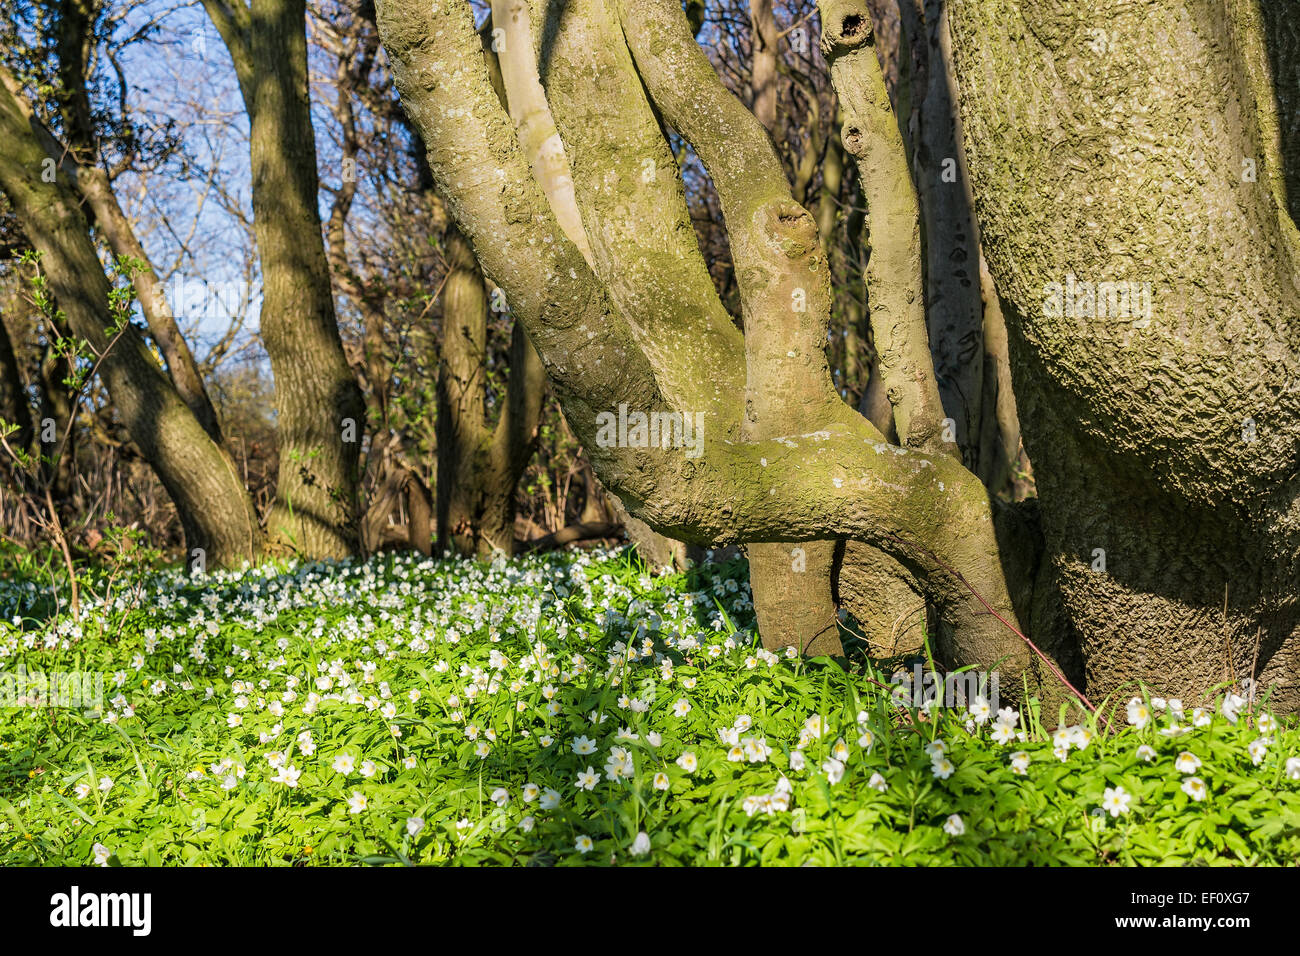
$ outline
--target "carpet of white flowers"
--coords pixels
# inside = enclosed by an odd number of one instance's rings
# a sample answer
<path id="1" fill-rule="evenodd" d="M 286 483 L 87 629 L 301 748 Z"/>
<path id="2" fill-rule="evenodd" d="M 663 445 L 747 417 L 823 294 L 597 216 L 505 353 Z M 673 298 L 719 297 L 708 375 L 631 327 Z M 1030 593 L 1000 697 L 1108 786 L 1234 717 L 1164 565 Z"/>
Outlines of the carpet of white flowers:
<path id="1" fill-rule="evenodd" d="M 1283 863 L 1300 861 L 1300 733 L 1238 697 L 1222 694 L 1197 706 L 1137 695 L 1112 707 L 1113 734 L 1092 723 L 1065 727 L 1030 705 L 918 711 L 890 695 L 890 675 L 863 659 L 848 668 L 768 654 L 757 642 L 743 561 L 655 576 L 629 554 L 599 551 L 483 563 L 404 556 L 186 577 L 158 571 L 89 588 L 77 623 L 66 613 L 42 620 L 46 597 L 39 582 L 0 581 L 0 671 L 104 673 L 103 707 L 96 712 L 19 704 L 0 710 L 0 864 L 132 865 L 581 864 L 980 864 Z"/>

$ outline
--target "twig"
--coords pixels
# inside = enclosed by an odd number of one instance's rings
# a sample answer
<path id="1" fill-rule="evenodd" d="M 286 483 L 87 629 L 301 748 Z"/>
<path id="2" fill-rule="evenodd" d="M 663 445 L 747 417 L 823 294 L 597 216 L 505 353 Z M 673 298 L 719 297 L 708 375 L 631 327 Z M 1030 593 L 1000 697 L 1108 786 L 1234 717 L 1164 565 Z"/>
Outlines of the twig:
<path id="1" fill-rule="evenodd" d="M 1090 702 L 1088 698 L 1071 683 L 1044 652 L 1036 646 L 1032 640 L 993 608 L 990 604 L 965 578 L 960 572 L 946 564 L 933 551 L 888 533 L 887 536 L 900 543 L 914 547 L 925 553 L 938 565 L 957 579 L 981 604 L 989 613 L 1022 640 L 1044 663 L 1047 667 L 1083 704 L 1088 710 L 1094 714 L 1105 724 L 1107 731 L 1112 729 L 1109 720 Z"/>

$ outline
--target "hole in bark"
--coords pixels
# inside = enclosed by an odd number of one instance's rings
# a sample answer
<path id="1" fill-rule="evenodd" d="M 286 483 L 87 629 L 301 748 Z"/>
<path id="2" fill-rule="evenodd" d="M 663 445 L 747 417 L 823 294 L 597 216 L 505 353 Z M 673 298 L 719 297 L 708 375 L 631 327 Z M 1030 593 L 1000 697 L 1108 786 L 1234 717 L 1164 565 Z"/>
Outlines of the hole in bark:
<path id="1" fill-rule="evenodd" d="M 846 41 L 850 41 L 855 40 L 862 36 L 866 28 L 865 18 L 859 14 L 851 14 L 844 17 L 842 21 L 840 33 L 842 38 Z"/>
<path id="2" fill-rule="evenodd" d="M 862 142 L 862 131 L 856 127 L 848 127 L 844 133 L 844 144 L 847 150 L 852 154 L 857 155 L 860 149 Z"/>

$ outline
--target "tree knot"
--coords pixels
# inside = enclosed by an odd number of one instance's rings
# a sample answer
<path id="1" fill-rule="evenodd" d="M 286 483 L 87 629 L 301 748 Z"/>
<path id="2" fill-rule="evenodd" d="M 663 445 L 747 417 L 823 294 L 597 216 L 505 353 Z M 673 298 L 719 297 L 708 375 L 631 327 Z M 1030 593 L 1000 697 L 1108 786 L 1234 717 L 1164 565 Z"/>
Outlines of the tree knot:
<path id="1" fill-rule="evenodd" d="M 820 4 L 823 25 L 821 43 L 823 54 L 829 59 L 849 52 L 872 43 L 874 38 L 874 28 L 867 5 L 863 0 L 830 0 Z"/>
<path id="2" fill-rule="evenodd" d="M 758 213 L 762 218 L 761 227 L 769 244 L 787 258 L 793 260 L 805 257 L 819 249 L 819 236 L 816 224 L 810 213 L 799 204 L 789 199 L 780 199 L 763 205 Z"/>

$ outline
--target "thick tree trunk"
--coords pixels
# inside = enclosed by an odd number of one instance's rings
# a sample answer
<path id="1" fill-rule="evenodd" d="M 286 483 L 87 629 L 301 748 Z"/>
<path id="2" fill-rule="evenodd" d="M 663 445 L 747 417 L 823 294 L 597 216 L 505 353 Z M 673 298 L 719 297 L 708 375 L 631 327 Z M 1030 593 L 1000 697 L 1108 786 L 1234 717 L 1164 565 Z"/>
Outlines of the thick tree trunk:
<path id="1" fill-rule="evenodd" d="M 866 642 L 874 656 L 888 657 L 917 652 L 923 646 L 928 629 L 927 605 L 921 582 L 899 562 L 885 552 L 853 541 L 845 549 L 837 580 L 838 600 L 852 613 L 857 625 L 857 632 Z"/>
<path id="2" fill-rule="evenodd" d="M 304 0 L 252 0 L 251 8 L 242 0 L 205 0 L 205 6 L 231 54 L 250 121 L 252 201 L 263 285 L 260 331 L 276 382 L 279 470 L 275 501 L 266 524 L 274 546 L 290 548 L 309 557 L 343 557 L 358 550 L 358 461 L 366 407 L 344 353 L 337 324 L 319 211 L 317 161 L 308 90 Z"/>
<path id="3" fill-rule="evenodd" d="M 888 344 L 896 355 L 902 349 L 907 331 L 893 332 L 889 304 L 899 305 L 899 297 L 880 285 L 882 272 L 919 281 L 913 270 L 922 265 L 920 242 L 911 208 L 886 195 L 891 183 L 887 176 L 874 177 L 866 192 L 867 213 L 850 212 L 845 240 L 832 244 L 822 228 L 823 243 L 831 256 L 832 272 L 847 288 L 836 293 L 849 322 L 866 326 L 864 302 L 873 307 L 871 323 L 884 330 L 883 340 L 872 339 L 865 388 L 860 391 L 859 410 L 890 441 L 898 441 L 895 410 L 888 391 L 891 381 L 898 396 L 900 375 L 883 376 L 878 341 Z M 853 614 L 857 631 L 876 655 L 889 656 L 916 651 L 923 644 L 927 622 L 927 607 L 915 576 L 885 552 L 856 542 L 848 544 L 840 562 L 835 598 Z M 879 62 L 880 84 L 888 94 L 888 76 L 895 76 L 894 112 L 899 148 L 907 139 L 919 78 L 914 74 L 906 14 L 911 10 L 877 2 L 862 9 L 878 32 L 888 30 L 889 43 L 874 43 L 853 59 L 874 55 Z M 826 182 L 839 182 L 846 142 L 861 145 L 860 136 L 844 140 L 844 124 L 862 125 L 865 110 L 874 113 L 873 123 L 890 122 L 878 101 L 867 105 L 858 86 L 845 97 L 851 117 L 842 104 L 836 124 L 837 141 L 829 144 L 822 174 Z M 909 385 L 913 397 L 900 405 L 904 410 L 936 401 L 928 381 Z M 912 355 L 925 362 L 927 341 L 914 315 Z M 875 143 L 875 158 L 860 166 L 870 172 L 882 164 L 883 150 L 897 139 L 891 129 L 885 143 Z M 877 260 L 874 272 L 856 266 L 863 252 Z M 906 210 L 906 218 L 893 224 L 886 219 L 891 208 Z M 942 428 L 934 423 L 934 441 L 942 437 Z M 854 195 L 845 198 L 851 209 L 858 204 Z M 877 234 L 874 246 L 870 241 L 873 225 Z M 923 301 L 915 312 L 924 317 Z M 898 149 L 906 164 L 906 151 Z"/>
<path id="4" fill-rule="evenodd" d="M 626 537 L 646 564 L 653 567 L 665 567 L 684 568 L 688 560 L 688 545 L 658 533 L 646 523 L 630 513 L 616 496 L 611 496 L 612 508 Z"/>
<path id="5" fill-rule="evenodd" d="M 768 648 L 797 647 L 801 653 L 843 655 L 832 591 L 836 541 L 819 541 L 792 547 L 779 544 L 754 543 L 745 548 L 760 635 Z M 822 366 L 825 362 L 825 329 L 818 327 L 809 341 L 799 341 L 788 333 L 798 324 L 798 309 L 806 307 L 791 283 L 786 289 L 771 289 L 771 302 L 779 312 L 771 317 L 757 315 L 751 298 L 742 298 L 747 350 L 746 417 L 742 433 L 751 440 L 816 428 L 814 417 L 801 413 L 800 402 L 795 396 L 818 392 L 820 368 L 815 356 L 820 352 Z M 772 0 L 750 0 L 752 116 L 774 137 L 778 136 L 777 35 Z M 801 351 L 809 357 L 789 364 L 784 374 L 766 360 L 781 350 L 792 356 Z M 718 164 L 718 155 L 701 156 L 707 167 Z"/>
<path id="6" fill-rule="evenodd" d="M 972 177 L 989 265 L 1003 298 L 1025 446 L 1035 466 L 1050 568 L 1068 626 L 1083 652 L 1091 694 L 1128 693 L 1138 680 L 1155 692 L 1196 700 L 1217 683 L 1255 678 L 1270 682 L 1275 706 L 1300 707 L 1296 584 L 1300 579 L 1300 344 L 1297 340 L 1299 236 L 1287 211 L 1279 128 L 1258 4 L 1244 0 L 1156 0 L 1141 5 L 1111 0 L 1084 8 L 1038 0 L 957 0 L 951 4 L 954 49 Z"/>
<path id="7" fill-rule="evenodd" d="M 851 612 L 857 624 L 858 632 L 877 656 L 888 656 L 914 652 L 923 645 L 928 623 L 927 608 L 921 585 L 914 574 L 887 553 L 858 542 L 849 542 L 842 558 L 837 583 L 837 600 Z M 858 409 L 889 441 L 897 441 L 893 421 L 893 410 L 881 386 L 878 365 L 873 361 L 873 373 Z"/>
<path id="8" fill-rule="evenodd" d="M 754 137 L 766 165 L 745 170 L 758 188 L 741 185 L 734 169 L 715 180 L 737 262 L 750 266 L 741 298 L 745 330 L 745 411 L 740 434 L 749 442 L 814 431 L 825 421 L 827 407 L 843 406 L 831 383 L 826 354 L 826 320 L 831 308 L 830 286 L 824 258 L 805 257 L 821 245 L 814 218 L 789 197 L 790 188 L 768 137 Z M 809 655 L 843 655 L 832 591 L 836 541 L 820 540 L 792 545 L 752 541 L 746 547 L 759 631 L 766 648 L 777 649 L 792 646 Z M 654 86 L 665 118 L 693 144 L 709 171 L 725 169 L 731 144 L 707 131 L 720 113 L 729 121 L 775 125 L 775 89 L 768 104 L 760 79 L 776 67 L 763 58 L 774 55 L 775 30 L 760 6 L 756 10 L 755 115 L 724 91 L 703 101 L 691 100 L 686 88 L 666 89 L 678 64 L 672 55 L 648 42 L 658 32 L 655 13 L 643 19 L 626 6 L 623 14 L 639 16 L 630 29 L 629 42 L 643 79 Z M 786 229 L 785 243 L 774 247 L 769 229 Z"/>
<path id="9" fill-rule="evenodd" d="M 405 486 L 408 522 L 407 546 L 428 556 L 432 554 L 433 540 L 434 512 L 432 497 L 428 488 L 421 476 L 413 471 L 407 471 L 407 482 Z"/>
<path id="10" fill-rule="evenodd" d="M 257 558 L 262 538 L 251 502 L 228 455 L 205 432 L 135 330 L 128 325 L 114 340 L 109 305 L 110 286 L 89 237 L 88 227 L 71 186 L 63 177 L 43 178 L 46 157 L 24 105 L 5 84 L 0 90 L 0 135 L 8 145 L 0 156 L 0 181 L 28 237 L 41 255 L 41 267 L 74 335 L 87 341 L 102 361 L 100 372 L 128 434 L 157 474 L 178 509 L 189 549 L 202 549 L 207 565 L 230 565 Z"/>

